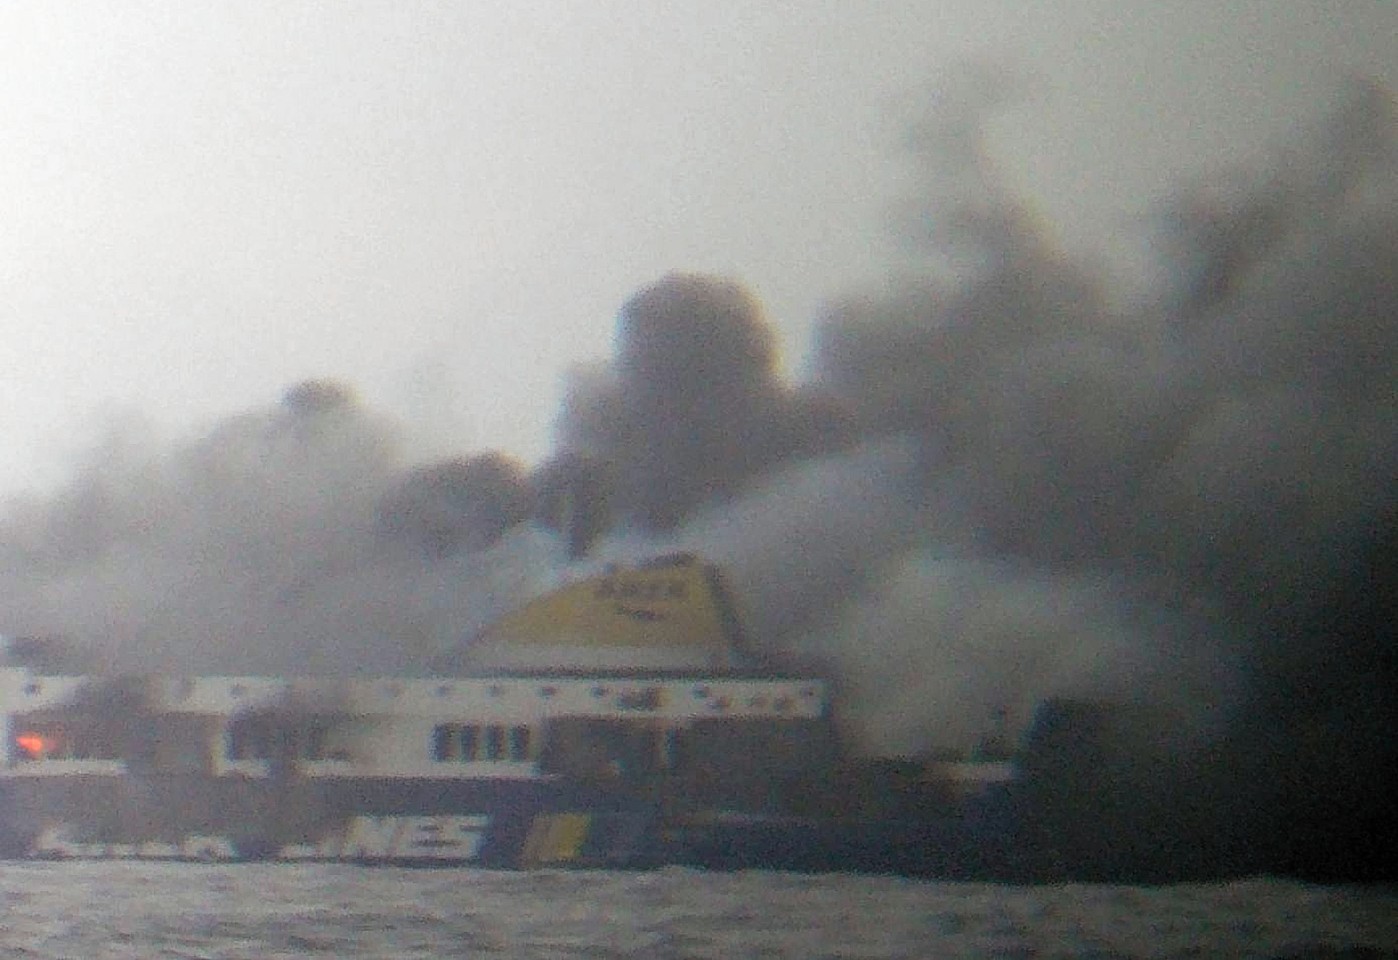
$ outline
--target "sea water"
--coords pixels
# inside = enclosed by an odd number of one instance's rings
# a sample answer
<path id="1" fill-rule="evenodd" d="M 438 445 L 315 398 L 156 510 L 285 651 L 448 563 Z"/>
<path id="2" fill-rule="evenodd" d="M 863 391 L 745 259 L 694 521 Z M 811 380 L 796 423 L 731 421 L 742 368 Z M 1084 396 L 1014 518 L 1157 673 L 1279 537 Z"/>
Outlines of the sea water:
<path id="1" fill-rule="evenodd" d="M 645 873 L 562 871 L 508 873 L 461 869 L 411 870 L 316 864 L 0 863 L 0 956 L 40 958 L 152 958 L 415 957 L 608 958 L 955 958 L 1398 957 L 1398 892 L 1390 888 L 1325 887 L 1273 879 L 1153 887 L 1062 885 L 1028 887 L 927 882 L 881 877 L 748 872 L 728 874 L 676 869 Z"/>

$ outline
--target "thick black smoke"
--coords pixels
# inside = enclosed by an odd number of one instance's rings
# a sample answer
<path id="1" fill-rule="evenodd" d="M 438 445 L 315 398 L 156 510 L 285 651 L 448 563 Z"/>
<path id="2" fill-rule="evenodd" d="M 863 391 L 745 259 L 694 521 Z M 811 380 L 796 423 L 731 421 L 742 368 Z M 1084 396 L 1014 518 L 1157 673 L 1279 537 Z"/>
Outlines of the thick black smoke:
<path id="1" fill-rule="evenodd" d="M 841 445 L 844 436 L 834 412 L 790 390 L 777 371 L 775 337 L 755 299 L 738 284 L 713 277 L 673 274 L 636 294 L 621 308 L 616 361 L 610 369 L 577 375 L 561 427 L 564 450 L 590 456 L 612 466 L 613 504 L 621 521 L 649 531 L 670 531 L 700 507 L 730 501 L 749 481 L 775 465 L 803 460 Z"/>
<path id="2" fill-rule="evenodd" d="M 912 242 L 910 262 L 876 292 L 852 296 L 821 320 L 809 380 L 793 386 L 778 370 L 774 336 L 753 296 L 731 280 L 675 273 L 622 306 L 614 361 L 573 373 L 560 421 L 558 453 L 533 471 L 493 453 L 415 465 L 396 434 L 340 387 L 315 382 L 172 450 L 117 434 L 53 497 L 11 505 L 0 527 L 0 628 L 13 637 L 47 638 L 92 669 L 334 673 L 421 670 L 498 613 L 569 574 L 663 550 L 691 548 L 725 565 L 754 639 L 770 654 L 831 667 L 840 679 L 847 729 L 870 752 L 905 753 L 969 746 L 1005 719 L 1022 731 L 1046 698 L 1111 699 L 1136 720 L 1099 729 L 1084 762 L 1054 766 L 1056 727 L 1029 732 L 1056 783 L 1120 810 L 1139 838 L 1229 838 L 1232 867 L 1363 873 L 1325 856 L 1398 831 L 1384 777 L 1398 759 L 1393 596 L 1398 487 L 1398 150 L 1392 97 L 1360 84 L 1316 131 L 1278 149 L 1275 166 L 1191 184 L 1160 203 L 1159 291 L 1131 308 L 1113 303 L 1097 270 L 1067 257 L 996 179 L 978 137 L 989 106 L 977 88 L 943 100 L 913 129 L 918 186 L 898 217 Z M 1397 850 L 1370 841 L 1371 866 Z"/>
<path id="3" fill-rule="evenodd" d="M 1189 186 L 1161 203 L 1161 290 L 1142 306 L 1115 307 L 1098 275 L 1065 257 L 998 183 L 974 143 L 976 104 L 920 126 L 917 141 L 926 187 L 902 222 L 919 225 L 923 270 L 837 309 L 822 323 L 808 393 L 831 409 L 828 455 L 766 458 L 767 447 L 738 445 L 721 476 L 743 484 L 740 498 L 709 478 L 704 506 L 681 523 L 673 539 L 726 563 L 760 637 L 788 655 L 819 657 L 843 678 L 849 727 L 876 751 L 968 746 L 993 729 L 1002 709 L 1020 726 L 1046 698 L 1104 698 L 1123 705 L 1117 725 L 1098 726 L 1096 745 L 1043 773 L 1077 804 L 1074 842 L 1098 870 L 1167 857 L 1170 869 L 1290 867 L 1328 875 L 1374 875 L 1393 862 L 1394 798 L 1381 773 L 1398 761 L 1398 650 L 1393 641 L 1394 522 L 1398 515 L 1398 131 L 1389 94 L 1358 84 L 1319 129 L 1278 150 L 1275 167 Z M 657 502 L 684 489 L 617 443 L 602 453 L 654 489 L 621 488 L 632 502 Z M 647 408 L 649 437 L 695 436 L 704 451 L 707 425 L 657 401 Z M 702 362 L 677 363 L 658 380 L 683 397 L 726 379 Z M 692 309 L 689 342 L 704 343 L 704 312 Z M 704 478 L 717 457 L 674 461 Z M 617 378 L 626 385 L 632 349 L 622 346 Z M 751 367 L 742 356 L 729 365 L 740 384 Z M 1032 734 L 1051 758 L 1053 731 Z M 622 325 L 624 339 L 639 326 L 636 311 Z M 648 304 L 674 280 L 637 299 Z M 1134 846 L 1099 838 L 1135 836 Z"/>
<path id="4" fill-rule="evenodd" d="M 502 455 L 492 453 L 442 462 L 415 469 L 399 486 L 385 497 L 379 512 L 385 531 L 418 546 L 432 556 L 445 556 L 459 550 L 480 551 L 497 544 L 508 530 L 529 518 L 534 513 L 534 494 L 524 466 Z"/>

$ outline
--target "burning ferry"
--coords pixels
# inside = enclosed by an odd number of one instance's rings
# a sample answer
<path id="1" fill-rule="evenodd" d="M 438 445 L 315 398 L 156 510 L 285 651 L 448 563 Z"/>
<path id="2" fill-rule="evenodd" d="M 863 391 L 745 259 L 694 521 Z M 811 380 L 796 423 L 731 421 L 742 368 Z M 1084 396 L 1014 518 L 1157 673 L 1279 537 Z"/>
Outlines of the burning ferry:
<path id="1" fill-rule="evenodd" d="M 147 858 L 183 860 L 316 860 L 521 868 L 551 866 L 626 868 L 672 864 L 802 870 L 855 869 L 971 876 L 1005 874 L 1014 845 L 1013 765 L 997 755 L 936 762 L 853 762 L 842 752 L 826 680 L 774 670 L 748 649 L 716 569 L 687 555 L 608 572 L 540 597 L 491 627 L 439 676 L 365 679 L 58 675 L 23 666 L 0 667 L 0 855 L 12 858 Z"/>

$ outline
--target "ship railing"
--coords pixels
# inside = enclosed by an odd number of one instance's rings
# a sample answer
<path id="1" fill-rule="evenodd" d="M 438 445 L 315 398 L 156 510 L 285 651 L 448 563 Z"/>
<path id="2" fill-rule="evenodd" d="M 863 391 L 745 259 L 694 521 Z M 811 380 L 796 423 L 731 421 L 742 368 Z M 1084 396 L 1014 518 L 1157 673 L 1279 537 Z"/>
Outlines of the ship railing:
<path id="1" fill-rule="evenodd" d="M 38 777 L 61 776 L 120 776 L 128 773 L 127 762 L 117 759 L 100 759 L 44 758 L 12 761 L 6 766 L 0 768 L 0 777 Z"/>
<path id="2" fill-rule="evenodd" d="M 329 760 L 298 761 L 295 766 L 298 774 L 313 778 L 362 777 L 396 777 L 443 780 L 494 779 L 539 779 L 541 775 L 538 764 L 533 761 L 485 760 L 470 762 L 448 763 L 421 760 L 387 761 L 370 764 Z"/>
<path id="3" fill-rule="evenodd" d="M 396 761 L 390 759 L 368 762 L 340 759 L 294 760 L 282 766 L 266 759 L 222 760 L 213 773 L 218 776 L 264 779 L 274 777 L 279 771 L 283 775 L 312 779 L 363 778 L 373 777 L 447 780 L 486 779 L 542 779 L 543 775 L 536 761 L 483 760 L 463 763 L 446 763 L 413 759 Z"/>

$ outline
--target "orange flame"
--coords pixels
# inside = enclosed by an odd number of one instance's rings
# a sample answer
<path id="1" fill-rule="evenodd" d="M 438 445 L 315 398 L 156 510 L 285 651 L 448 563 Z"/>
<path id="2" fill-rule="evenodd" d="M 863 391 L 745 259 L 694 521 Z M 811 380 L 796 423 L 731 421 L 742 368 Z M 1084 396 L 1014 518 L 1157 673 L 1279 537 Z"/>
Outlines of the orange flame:
<path id="1" fill-rule="evenodd" d="M 41 734 L 34 732 L 19 733 L 15 738 L 16 745 L 32 759 L 37 759 L 45 753 L 48 746 L 46 739 Z"/>

